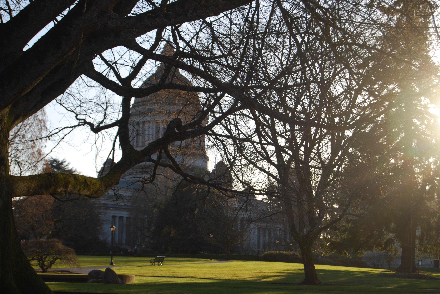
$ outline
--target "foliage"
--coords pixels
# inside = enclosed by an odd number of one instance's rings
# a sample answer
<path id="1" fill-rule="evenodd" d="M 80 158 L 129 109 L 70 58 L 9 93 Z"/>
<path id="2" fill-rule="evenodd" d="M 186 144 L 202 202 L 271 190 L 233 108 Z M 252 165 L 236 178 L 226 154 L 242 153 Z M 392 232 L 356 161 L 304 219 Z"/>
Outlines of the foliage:
<path id="1" fill-rule="evenodd" d="M 71 267 L 78 265 L 76 254 L 74 250 L 68 247 L 64 246 L 60 240 L 56 239 L 41 239 L 39 240 L 33 240 L 27 241 L 22 245 L 23 251 L 27 257 L 30 262 L 35 261 L 40 269 L 45 273 L 59 260 Z"/>
<path id="2" fill-rule="evenodd" d="M 421 198 L 411 200 L 396 195 L 409 193 L 408 182 L 418 176 L 403 173 L 405 166 L 405 156 L 422 151 L 420 165 L 414 166 L 421 178 L 435 169 L 429 159 L 436 145 L 428 133 L 409 143 L 404 140 L 419 129 L 428 129 L 433 132 L 436 120 L 426 111 L 429 104 L 427 100 L 433 84 L 428 82 L 436 76 L 437 70 L 428 59 L 417 59 L 415 51 L 423 57 L 429 57 L 427 48 L 407 50 L 404 38 L 396 37 L 398 33 L 405 34 L 410 28 L 401 28 L 408 15 L 422 15 L 426 21 L 430 16 L 429 3 L 424 1 L 415 4 L 411 1 L 392 1 L 385 3 L 371 3 L 367 5 L 330 2 L 317 7 L 331 12 L 331 21 L 323 23 L 318 19 L 301 13 L 301 6 L 280 6 L 280 14 L 273 12 L 272 24 L 276 24 L 286 32 L 276 40 L 284 43 L 283 50 L 270 52 L 277 62 L 291 65 L 290 75 L 282 78 L 286 91 L 267 91 L 258 97 L 273 113 L 263 113 L 258 107 L 238 111 L 223 121 L 220 128 L 216 128 L 217 148 L 234 168 L 242 185 L 252 183 L 257 191 L 274 193 L 270 186 L 275 181 L 277 188 L 273 197 L 277 198 L 287 216 L 292 236 L 301 251 L 305 272 L 305 284 L 320 284 L 314 266 L 313 250 L 325 235 L 330 239 L 343 220 L 364 213 L 371 203 L 384 194 L 395 192 L 394 212 L 403 212 L 402 228 L 410 227 L 415 233 L 415 223 L 408 224 L 411 219 L 398 204 L 416 210 L 423 202 Z M 389 24 L 377 34 L 369 27 L 350 25 L 348 19 L 365 19 L 365 23 L 370 21 L 370 16 L 379 16 Z M 426 38 L 427 22 L 423 21 L 413 32 L 415 42 L 409 45 L 422 46 Z M 428 176 L 425 185 L 418 190 L 419 194 L 433 194 L 433 178 Z M 271 63 L 259 68 L 261 81 L 272 73 Z M 414 8 L 402 13 L 402 19 L 396 15 L 406 4 Z M 353 51 L 352 44 L 359 44 L 360 37 L 366 43 Z M 376 168 L 385 163 L 389 169 L 385 172 Z M 406 129 L 403 133 L 398 131 L 400 126 Z M 371 51 L 371 45 L 381 49 Z M 291 21 L 303 17 L 303 21 Z"/>
<path id="3" fill-rule="evenodd" d="M 65 160 L 67 159 L 60 159 L 62 160 L 55 158 L 50 158 L 48 162 L 50 172 L 59 173 L 64 173 L 71 174 L 76 173 L 76 170 L 74 168 L 70 167 L 70 163 Z"/>
<path id="4" fill-rule="evenodd" d="M 388 79 L 384 78 L 384 83 L 394 84 L 397 89 L 396 97 L 387 113 L 385 113 L 382 125 L 385 133 L 384 140 L 387 144 L 387 153 L 390 161 L 384 168 L 384 173 L 389 173 L 390 181 L 384 192 L 390 206 L 394 208 L 391 212 L 393 225 L 390 232 L 394 234 L 402 249 L 401 263 L 399 270 L 405 272 L 415 272 L 416 230 L 422 228 L 422 218 L 428 216 L 431 206 L 435 205 L 438 182 L 437 174 L 440 167 L 438 163 L 439 155 L 436 145 L 439 139 L 438 132 L 438 119 L 429 111 L 432 105 L 438 103 L 436 88 L 438 69 L 433 62 L 429 53 L 429 32 L 427 28 L 432 10 L 431 4 L 422 1 L 395 1 L 386 12 L 396 19 L 396 24 L 387 31 L 384 37 L 384 46 L 394 53 L 396 57 L 389 65 L 389 70 L 396 70 L 397 74 L 389 75 Z"/>
<path id="5" fill-rule="evenodd" d="M 391 255 L 396 256 L 398 252 L 397 241 L 394 235 L 390 233 L 393 223 L 392 207 L 387 203 L 387 199 L 377 197 L 374 201 L 368 202 L 366 206 L 362 209 L 362 213 L 352 217 L 341 223 L 337 231 L 333 233 L 330 237 L 325 240 L 329 242 L 329 251 L 341 255 L 362 255 L 367 251 L 371 251 L 376 250 L 381 252 L 385 252 Z M 378 181 L 379 187 L 382 181 Z"/>
<path id="6" fill-rule="evenodd" d="M 95 202 L 88 198 L 81 195 L 72 195 L 69 194 L 57 196 L 53 204 L 52 213 L 54 224 L 53 230 L 50 235 L 51 238 L 59 239 L 67 246 L 73 248 L 76 252 L 83 253 L 105 252 L 107 248 L 106 243 L 100 239 L 101 220 L 98 209 Z M 63 159 L 51 158 L 48 162 L 48 167 L 52 173 L 74 174 L 76 170 L 70 167 L 70 163 Z"/>
<path id="7" fill-rule="evenodd" d="M 209 115 L 225 96 L 243 96 L 230 90 L 234 83 L 243 89 L 248 88 L 236 70 L 247 72 L 253 70 L 244 65 L 247 54 L 243 54 L 242 41 L 250 37 L 247 33 L 251 20 L 248 16 L 257 7 L 249 0 L 227 1 L 190 1 L 186 0 L 168 1 L 133 1 L 122 0 L 106 2 L 94 0 L 51 0 L 47 1 L 3 1 L 0 5 L 0 94 L 0 202 L 7 204 L 0 206 L 0 216 L 7 241 L 0 243 L 0 263 L 5 266 L 0 267 L 0 283 L 6 291 L 48 293 L 48 289 L 27 266 L 27 262 L 22 256 L 18 242 L 13 223 L 11 198 L 48 194 L 54 195 L 79 194 L 94 198 L 100 197 L 119 182 L 122 175 L 140 163 L 146 162 L 183 173 L 168 147 L 205 134 L 219 121 L 209 122 Z M 11 176 L 9 170 L 8 139 L 13 128 L 55 100 L 70 114 L 76 123 L 62 126 L 48 134 L 52 139 L 62 139 L 75 128 L 87 128 L 96 139 L 96 145 L 110 137 L 110 156 L 116 162 L 106 175 L 97 179 L 75 174 L 47 173 L 29 176 Z M 162 137 L 143 146 L 133 146 L 131 141 L 130 106 L 134 99 L 141 99 L 163 90 L 192 92 L 194 97 L 203 96 L 203 108 L 188 120 L 177 117 L 170 117 Z M 156 64 L 161 62 L 163 71 L 155 84 L 144 84 L 144 78 Z M 191 76 L 193 83 L 181 83 L 173 78 L 179 69 L 184 70 L 186 75 Z M 167 43 L 175 48 L 174 54 L 160 54 Z M 220 42 L 219 35 L 225 38 Z"/>
<path id="8" fill-rule="evenodd" d="M 365 268 L 369 268 L 370 266 L 366 263 L 359 257 L 351 257 L 336 255 L 329 255 L 331 256 L 317 257 L 315 258 L 316 262 L 316 264 L 325 265 L 339 266 L 352 267 Z"/>
<path id="9" fill-rule="evenodd" d="M 237 196 L 232 192 L 232 178 L 224 163 L 220 162 L 208 177 L 216 185 L 223 188 L 223 190 L 208 189 L 205 185 L 192 184 L 182 180 L 176 187 L 171 197 L 163 203 L 159 204 L 158 212 L 152 236 L 154 250 L 158 252 L 187 253 L 193 254 L 201 252 L 215 253 L 221 250 L 225 253 L 226 259 L 230 259 L 232 250 L 244 241 L 250 225 L 257 216 L 262 218 L 264 213 L 269 214 L 269 211 L 261 211 L 261 207 L 252 207 L 252 202 Z"/>
<path id="10" fill-rule="evenodd" d="M 439 259 L 440 255 L 440 218 L 438 212 L 438 206 L 431 207 L 431 209 L 435 210 L 430 212 L 426 215 L 422 216 L 422 220 L 421 224 L 420 235 L 418 235 L 418 245 L 417 249 L 418 257 L 425 254 L 435 259 Z"/>
<path id="11" fill-rule="evenodd" d="M 223 161 L 219 161 L 215 166 L 210 175 L 210 181 L 223 188 L 222 190 L 210 190 L 203 202 L 201 214 L 204 221 L 204 227 L 206 239 L 210 244 L 211 253 L 217 247 L 222 248 L 227 260 L 231 259 L 231 252 L 245 241 L 248 236 L 250 226 L 258 216 L 262 218 L 264 213 L 269 214 L 269 211 L 261 211 L 261 208 L 253 205 L 254 195 L 245 191 L 233 192 L 233 179 L 230 168 Z"/>
<path id="12" fill-rule="evenodd" d="M 301 255 L 296 252 L 292 252 L 286 251 L 288 252 L 272 251 L 267 251 L 269 252 L 264 252 L 260 259 L 264 261 L 279 262 L 301 263 L 302 263 L 302 260 Z"/>
<path id="13" fill-rule="evenodd" d="M 309 7 L 280 5 L 279 10 L 274 10 L 271 25 L 279 27 L 284 32 L 276 39 L 284 49 L 269 52 L 276 61 L 273 65 L 261 57 L 260 82 L 272 74 L 276 63 L 290 65 L 290 72 L 277 82 L 286 87 L 284 91 L 266 91 L 258 97 L 273 113 L 266 113 L 254 108 L 238 111 L 223 121 L 216 135 L 218 149 L 229 162 L 242 185 L 253 184 L 255 190 L 262 194 L 269 192 L 277 199 L 288 220 L 291 235 L 301 251 L 305 272 L 304 282 L 308 284 L 320 284 L 314 268 L 313 253 L 314 245 L 322 234 L 326 234 L 348 215 L 351 209 L 360 203 L 369 179 L 369 162 L 362 161 L 362 156 L 353 151 L 353 143 L 364 136 L 365 131 L 372 127 L 386 106 L 385 95 L 371 95 L 371 89 L 378 88 L 378 92 L 387 92 L 383 86 L 370 78 L 373 62 L 363 63 L 367 60 L 375 60 L 369 50 L 358 50 L 354 52 L 349 44 L 356 43 L 359 36 L 365 36 L 370 32 L 369 28 L 360 26 L 356 28 L 346 24 L 347 19 L 367 18 L 367 9 L 355 12 L 350 4 L 339 5 L 332 2 L 329 8 L 332 12 L 330 23 L 321 23 L 319 19 L 307 14 Z M 301 21 L 292 22 L 295 17 Z M 277 190 L 271 188 L 273 182 Z"/>
<path id="14" fill-rule="evenodd" d="M 49 0 L 45 1 L 2 1 L 0 12 L 0 201 L 0 221 L 5 241 L 0 243 L 0 283 L 7 293 L 50 292 L 29 268 L 20 251 L 14 229 L 11 199 L 22 196 L 80 194 L 99 198 L 120 181 L 121 176 L 136 165 L 146 162 L 175 171 L 193 182 L 209 184 L 204 179 L 184 172 L 169 147 L 202 135 L 211 134 L 220 123 L 238 122 L 234 117 L 226 121 L 231 114 L 238 114 L 246 118 L 257 118 L 256 123 L 237 125 L 238 132 L 254 125 L 256 137 L 247 136 L 234 147 L 237 153 L 251 149 L 246 143 L 262 134 L 278 132 L 271 142 L 264 139 L 256 143 L 264 147 L 274 145 L 279 149 L 251 150 L 250 156 L 265 155 L 267 160 L 257 159 L 257 170 L 267 170 L 275 182 L 279 174 L 281 191 L 289 191 L 289 179 L 298 178 L 300 197 L 310 197 L 305 201 L 296 201 L 298 210 L 308 214 L 309 218 L 300 217 L 296 238 L 301 248 L 307 275 L 311 273 L 315 276 L 305 282 L 317 283 L 310 250 L 313 241 L 344 214 L 354 192 L 345 190 L 340 192 L 339 172 L 345 167 L 346 139 L 379 117 L 382 94 L 390 91 L 371 75 L 371 65 L 381 60 L 377 41 L 384 23 L 388 26 L 396 20 L 381 12 L 383 1 L 251 1 L 247 0 L 225 1 L 204 0 L 148 1 Z M 104 176 L 97 179 L 73 174 L 48 173 L 29 176 L 12 176 L 9 169 L 8 138 L 12 129 L 55 99 L 77 122 L 52 131 L 51 135 L 62 138 L 74 128 L 88 128 L 98 143 L 102 137 L 111 136 L 110 156 L 116 162 Z M 171 118 L 162 137 L 138 148 L 131 143 L 130 106 L 134 99 L 143 99 L 162 90 L 175 90 L 199 93 L 202 107 L 188 122 L 176 117 Z M 143 78 L 157 61 L 163 64 L 162 74 L 154 84 L 145 84 Z M 191 77 L 193 84 L 183 84 L 173 79 L 179 68 Z M 159 53 L 166 43 L 176 48 L 172 55 Z M 217 135 L 222 138 L 233 138 L 235 133 L 225 131 Z M 325 169 L 313 167 L 324 162 Z M 246 171 L 247 163 L 237 168 Z M 372 116 L 360 119 L 360 113 Z M 312 228 L 304 236 L 304 227 Z M 293 152 L 284 146 L 297 148 Z M 144 182 L 154 181 L 154 176 Z M 303 203 L 313 204 L 306 208 Z"/>
<path id="15" fill-rule="evenodd" d="M 43 239 L 50 238 L 60 239 L 65 245 L 74 249 L 75 251 L 84 253 L 103 252 L 106 247 L 105 243 L 99 238 L 101 220 L 95 203 L 90 199 L 80 195 L 64 195 L 53 197 L 49 195 L 39 195 L 41 196 L 24 197 L 14 200 L 14 216 L 18 235 L 21 240 Z M 75 171 L 69 167 L 69 163 L 64 160 L 59 160 L 52 157 L 47 163 L 47 172 L 68 173 L 72 173 Z"/>
<path id="16" fill-rule="evenodd" d="M 203 214 L 201 210 L 202 208 L 200 204 L 203 198 L 206 197 L 206 188 L 190 184 L 186 182 L 181 182 L 172 195 L 159 209 L 155 222 L 153 234 L 153 250 L 160 252 L 183 253 L 198 253 L 204 251 L 208 246 L 207 240 L 205 236 L 206 232 L 203 228 L 204 224 Z"/>
<path id="17" fill-rule="evenodd" d="M 132 195 L 132 198 L 130 204 L 134 208 L 131 213 L 131 225 L 128 232 L 129 236 L 126 240 L 129 246 L 138 253 L 144 253 L 150 251 L 150 240 L 154 226 L 154 219 L 158 216 L 160 209 L 157 204 L 157 200 L 156 196 L 161 193 L 148 192 L 148 189 L 144 190 L 141 190 Z M 155 183 L 154 188 L 161 183 Z M 155 191 L 157 190 L 153 189 L 151 190 Z"/>
<path id="18" fill-rule="evenodd" d="M 15 223 L 18 235 L 21 241 L 22 240 L 41 239 L 49 237 L 54 227 L 54 221 L 52 215 L 52 211 L 54 203 L 53 197 L 46 195 L 39 195 L 41 196 L 25 197 L 13 201 Z"/>
<path id="19" fill-rule="evenodd" d="M 316 264 L 325 265 L 341 266 L 354 267 L 365 267 L 363 268 L 370 267 L 358 257 L 349 257 L 337 255 L 324 256 L 317 256 L 316 254 L 314 259 Z M 294 252 L 272 251 L 268 251 L 261 256 L 261 260 L 265 261 L 276 262 L 301 263 L 303 263 L 302 258 L 300 253 Z"/>
<path id="20" fill-rule="evenodd" d="M 374 70 L 374 76 L 380 78 L 382 83 L 394 89 L 393 94 L 394 98 L 390 101 L 381 118 L 360 141 L 363 147 L 371 150 L 367 153 L 372 159 L 370 173 L 376 175 L 376 181 L 369 185 L 378 190 L 376 199 L 370 199 L 358 212 L 357 217 L 351 220 L 339 233 L 344 236 L 337 246 L 346 247 L 346 251 L 378 250 L 386 252 L 391 256 L 397 255 L 397 243 L 402 250 L 400 270 L 406 272 L 416 272 L 415 257 L 416 251 L 422 254 L 429 251 L 426 240 L 418 240 L 417 230 L 421 233 L 422 239 L 430 235 L 437 215 L 438 200 L 436 195 L 438 190 L 439 155 L 437 145 L 439 139 L 438 132 L 438 119 L 431 111 L 432 106 L 438 104 L 436 83 L 438 70 L 429 53 L 430 41 L 428 27 L 432 8 L 428 2 L 420 1 L 392 1 L 389 7 L 382 7 L 388 17 L 395 19 L 396 23 L 385 30 L 380 42 L 383 48 L 393 54 L 392 57 L 384 57 Z"/>
<path id="21" fill-rule="evenodd" d="M 72 248 L 78 253 L 87 254 L 101 252 L 106 252 L 107 246 L 105 242 L 100 239 L 101 221 L 98 208 L 96 204 L 92 199 L 79 195 L 64 195 L 55 200 L 53 205 L 52 214 L 54 225 L 50 236 L 61 240 L 65 245 Z"/>
<path id="22" fill-rule="evenodd" d="M 263 218 L 264 213 L 269 214 L 269 211 L 260 211 L 258 207 L 252 207 L 251 201 L 244 198 L 243 199 L 233 193 L 217 191 L 211 191 L 204 201 L 202 208 L 200 212 L 201 216 L 204 220 L 204 228 L 206 241 L 210 242 L 210 251 L 215 250 L 220 247 L 223 251 L 227 260 L 231 259 L 231 254 L 233 250 L 245 241 L 248 236 L 250 226 L 254 221 L 257 215 Z"/>

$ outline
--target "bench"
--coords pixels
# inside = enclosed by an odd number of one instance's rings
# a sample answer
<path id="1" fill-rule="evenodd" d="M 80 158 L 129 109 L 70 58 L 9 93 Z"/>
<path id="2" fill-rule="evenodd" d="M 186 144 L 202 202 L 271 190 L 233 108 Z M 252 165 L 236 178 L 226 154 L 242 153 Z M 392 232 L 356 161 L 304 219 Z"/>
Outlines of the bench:
<path id="1" fill-rule="evenodd" d="M 165 256 L 159 256 L 155 257 L 156 258 L 150 260 L 150 264 L 154 266 L 157 262 L 158 266 L 164 265 L 163 264 Z"/>

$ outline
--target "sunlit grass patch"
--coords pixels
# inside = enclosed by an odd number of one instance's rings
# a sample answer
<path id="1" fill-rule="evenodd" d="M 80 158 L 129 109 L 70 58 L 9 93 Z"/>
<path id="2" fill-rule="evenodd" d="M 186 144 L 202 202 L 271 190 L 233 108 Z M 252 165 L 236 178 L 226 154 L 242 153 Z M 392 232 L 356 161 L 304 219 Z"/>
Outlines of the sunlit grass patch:
<path id="1" fill-rule="evenodd" d="M 167 267 L 166 265 L 159 267 L 152 266 L 138 267 L 123 267 L 117 269 L 118 273 L 139 275 L 143 276 L 166 277 L 172 277 L 205 279 L 226 280 L 264 281 L 272 281 L 286 278 L 286 275 L 294 273 L 302 273 L 302 264 L 296 264 L 242 261 L 230 261 L 232 262 L 209 263 L 177 264 Z M 293 283 L 301 280 L 294 279 Z"/>

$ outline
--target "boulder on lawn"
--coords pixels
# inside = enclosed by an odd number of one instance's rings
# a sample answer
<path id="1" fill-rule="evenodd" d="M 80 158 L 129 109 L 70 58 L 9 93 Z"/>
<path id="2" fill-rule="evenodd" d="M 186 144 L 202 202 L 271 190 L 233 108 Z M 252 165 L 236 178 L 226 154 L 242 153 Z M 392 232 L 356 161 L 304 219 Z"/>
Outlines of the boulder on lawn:
<path id="1" fill-rule="evenodd" d="M 104 282 L 107 284 L 121 284 L 122 282 L 119 278 L 117 274 L 109 267 L 105 269 L 104 278 Z"/>
<path id="2" fill-rule="evenodd" d="M 104 272 L 100 270 L 93 270 L 88 273 L 88 278 L 91 279 L 104 279 Z"/>

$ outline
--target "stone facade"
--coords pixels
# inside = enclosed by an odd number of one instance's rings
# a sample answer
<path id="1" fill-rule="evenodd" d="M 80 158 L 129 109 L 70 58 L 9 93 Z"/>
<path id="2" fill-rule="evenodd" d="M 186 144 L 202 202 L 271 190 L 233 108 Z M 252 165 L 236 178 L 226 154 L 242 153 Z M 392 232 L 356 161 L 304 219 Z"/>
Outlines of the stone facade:
<path id="1" fill-rule="evenodd" d="M 287 222 L 284 215 L 280 214 L 271 216 L 268 215 L 268 204 L 259 200 L 251 200 L 254 202 L 252 211 L 248 213 L 242 213 L 239 220 L 242 222 L 250 217 L 254 219 L 248 226 L 244 235 L 244 240 L 239 246 L 239 252 L 245 254 L 260 255 L 268 251 L 289 251 L 293 248 L 291 239 L 289 234 Z M 249 214 L 253 214 L 253 216 L 249 216 Z"/>

